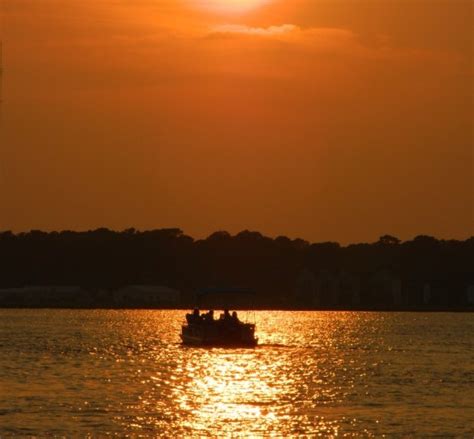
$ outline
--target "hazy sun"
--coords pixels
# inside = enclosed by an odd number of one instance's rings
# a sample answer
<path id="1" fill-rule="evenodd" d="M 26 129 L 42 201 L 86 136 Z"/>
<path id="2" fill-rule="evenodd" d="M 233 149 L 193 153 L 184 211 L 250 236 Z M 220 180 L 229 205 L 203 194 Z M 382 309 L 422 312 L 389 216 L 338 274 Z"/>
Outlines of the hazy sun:
<path id="1" fill-rule="evenodd" d="M 189 0 L 193 5 L 202 8 L 219 12 L 228 13 L 237 13 L 246 12 L 256 8 L 270 2 L 272 0 Z"/>

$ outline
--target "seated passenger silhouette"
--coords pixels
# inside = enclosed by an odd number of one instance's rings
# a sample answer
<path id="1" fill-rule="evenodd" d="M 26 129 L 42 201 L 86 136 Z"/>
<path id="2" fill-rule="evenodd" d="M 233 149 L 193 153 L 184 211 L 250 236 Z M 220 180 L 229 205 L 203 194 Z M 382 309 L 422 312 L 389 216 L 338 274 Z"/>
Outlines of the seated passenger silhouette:
<path id="1" fill-rule="evenodd" d="M 232 314 L 232 317 L 231 318 L 234 323 L 238 324 L 240 322 L 237 316 L 237 314 L 235 310 Z"/>
<path id="2" fill-rule="evenodd" d="M 223 313 L 220 315 L 219 324 L 221 326 L 224 328 L 226 328 L 232 326 L 234 322 L 233 321 L 228 309 L 225 309 Z"/>
<path id="3" fill-rule="evenodd" d="M 198 308 L 194 308 L 192 315 L 191 313 L 186 314 L 186 319 L 188 324 L 197 323 L 200 321 L 200 313 Z"/>
<path id="4" fill-rule="evenodd" d="M 208 323 L 213 323 L 214 321 L 214 312 L 213 310 L 209 310 L 209 312 L 204 315 L 204 320 Z"/>

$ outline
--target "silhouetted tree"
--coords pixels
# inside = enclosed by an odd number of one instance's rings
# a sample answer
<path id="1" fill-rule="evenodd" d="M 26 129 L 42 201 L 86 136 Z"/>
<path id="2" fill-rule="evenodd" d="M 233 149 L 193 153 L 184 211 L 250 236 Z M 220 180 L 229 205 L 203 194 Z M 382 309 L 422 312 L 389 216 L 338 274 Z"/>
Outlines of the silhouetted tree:
<path id="1" fill-rule="evenodd" d="M 389 235 L 384 235 L 379 238 L 378 244 L 383 245 L 397 245 L 401 243 L 401 240 L 396 237 Z"/>

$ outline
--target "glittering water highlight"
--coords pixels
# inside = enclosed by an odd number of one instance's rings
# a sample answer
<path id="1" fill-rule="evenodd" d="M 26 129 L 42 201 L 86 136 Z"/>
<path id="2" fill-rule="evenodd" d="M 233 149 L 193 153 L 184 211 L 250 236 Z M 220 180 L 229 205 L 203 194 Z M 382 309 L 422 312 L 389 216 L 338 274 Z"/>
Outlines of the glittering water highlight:
<path id="1" fill-rule="evenodd" d="M 105 434 L 121 436 L 200 436 L 289 437 L 300 436 L 379 437 L 385 435 L 413 436 L 472 437 L 474 413 L 474 315 L 441 313 L 281 312 L 255 312 L 260 345 L 254 349 L 208 349 L 183 347 L 178 340 L 184 311 L 146 311 L 0 310 L 0 435 L 28 435 Z"/>

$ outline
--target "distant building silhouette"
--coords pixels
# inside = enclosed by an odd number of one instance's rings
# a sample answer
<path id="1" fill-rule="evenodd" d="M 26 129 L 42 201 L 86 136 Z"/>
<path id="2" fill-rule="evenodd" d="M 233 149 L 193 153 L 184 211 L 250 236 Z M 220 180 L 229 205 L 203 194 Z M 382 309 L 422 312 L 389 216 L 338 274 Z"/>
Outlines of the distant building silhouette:
<path id="1" fill-rule="evenodd" d="M 399 306 L 401 303 L 401 279 L 388 268 L 384 268 L 373 273 L 370 277 L 368 283 L 368 293 L 373 303 L 381 305 L 388 305 Z"/>
<path id="2" fill-rule="evenodd" d="M 181 295 L 179 291 L 165 286 L 151 285 L 128 285 L 113 291 L 113 296 L 115 305 L 119 306 L 126 306 L 130 304 L 135 304 L 145 306 L 174 305 L 179 305 Z"/>
<path id="3" fill-rule="evenodd" d="M 314 306 L 320 306 L 320 299 L 319 292 L 317 288 L 317 282 L 316 277 L 312 271 L 305 267 L 300 272 L 297 277 L 296 282 L 295 293 L 296 303 L 301 305 Z"/>
<path id="4" fill-rule="evenodd" d="M 423 287 L 423 304 L 425 305 L 429 305 L 431 302 L 431 286 L 429 283 L 425 283 Z"/>
<path id="5" fill-rule="evenodd" d="M 470 305 L 474 305 L 474 285 L 469 285 L 466 290 L 466 295 L 467 303 Z"/>

